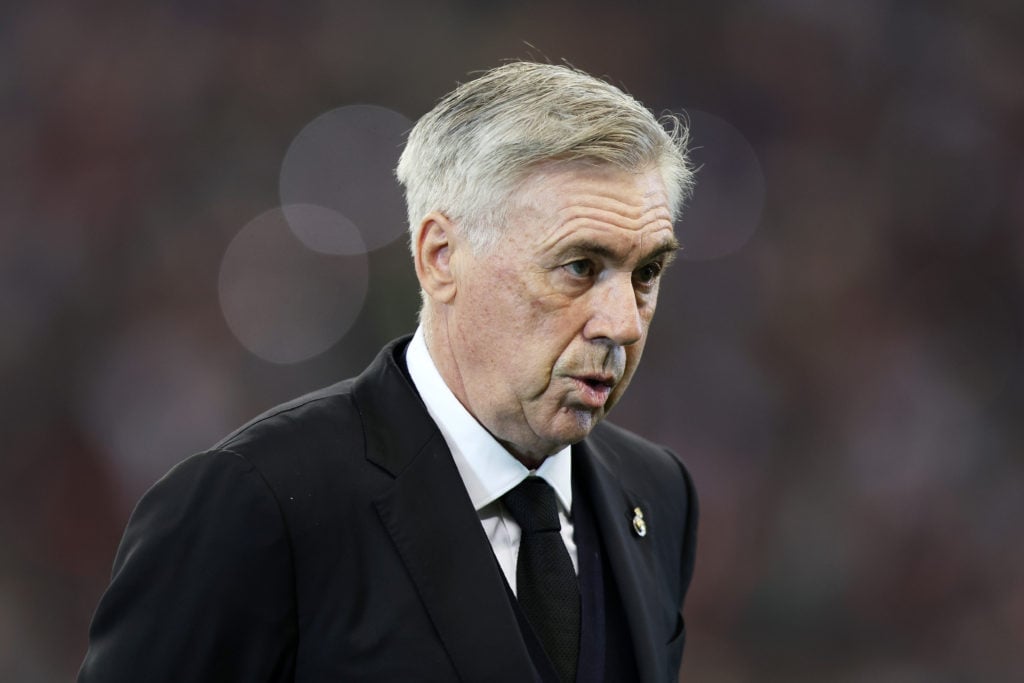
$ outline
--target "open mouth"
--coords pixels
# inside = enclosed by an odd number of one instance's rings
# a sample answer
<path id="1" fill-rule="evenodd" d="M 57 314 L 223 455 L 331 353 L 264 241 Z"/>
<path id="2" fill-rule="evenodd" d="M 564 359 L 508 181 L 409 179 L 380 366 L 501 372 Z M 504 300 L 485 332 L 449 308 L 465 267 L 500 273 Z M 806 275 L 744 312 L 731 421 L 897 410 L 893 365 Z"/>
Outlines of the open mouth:
<path id="1" fill-rule="evenodd" d="M 578 387 L 578 394 L 584 404 L 594 408 L 599 408 L 604 406 L 610 394 L 613 384 L 613 380 L 596 377 L 573 377 Z"/>

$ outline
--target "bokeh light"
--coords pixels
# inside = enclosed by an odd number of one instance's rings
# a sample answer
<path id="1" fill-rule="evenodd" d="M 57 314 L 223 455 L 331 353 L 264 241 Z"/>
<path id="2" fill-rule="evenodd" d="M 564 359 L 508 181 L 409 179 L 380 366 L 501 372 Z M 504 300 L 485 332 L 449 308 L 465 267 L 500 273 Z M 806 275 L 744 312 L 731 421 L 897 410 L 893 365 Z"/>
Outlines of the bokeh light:
<path id="1" fill-rule="evenodd" d="M 403 196 L 394 174 L 405 136 L 411 125 L 409 119 L 393 110 L 373 105 L 350 105 L 327 112 L 308 124 L 293 140 L 283 160 L 280 175 L 280 194 L 286 217 L 298 236 L 309 248 L 334 254 L 372 250 L 387 244 L 406 232 L 407 223 Z M 323 228 L 311 232 L 302 226 L 304 216 L 296 214 L 295 206 L 314 205 L 331 209 L 347 217 L 357 228 L 362 237 L 361 244 L 349 240 L 347 229 L 337 238 L 326 233 Z"/>
<path id="2" fill-rule="evenodd" d="M 361 311 L 367 293 L 369 269 L 366 253 L 355 253 L 345 256 L 330 256 L 307 248 L 290 229 L 283 209 L 272 209 L 254 219 L 239 232 L 227 248 L 220 268 L 219 293 L 222 312 L 230 329 L 245 348 L 262 359 L 281 364 L 301 362 L 326 351 L 346 333 Z M 294 215 L 301 217 L 305 233 L 323 239 L 322 243 L 336 248 L 340 245 L 357 245 L 360 238 L 350 220 L 322 208 L 305 206 L 294 208 Z M 329 240 L 323 236 L 337 234 Z"/>
<path id="3" fill-rule="evenodd" d="M 743 134 L 727 121 L 711 113 L 695 110 L 687 110 L 690 131 L 691 159 L 697 170 L 696 192 L 684 210 L 676 230 L 682 245 L 681 258 L 698 261 L 717 259 L 739 250 L 752 238 L 759 224 L 765 199 L 765 180 L 756 153 Z"/>

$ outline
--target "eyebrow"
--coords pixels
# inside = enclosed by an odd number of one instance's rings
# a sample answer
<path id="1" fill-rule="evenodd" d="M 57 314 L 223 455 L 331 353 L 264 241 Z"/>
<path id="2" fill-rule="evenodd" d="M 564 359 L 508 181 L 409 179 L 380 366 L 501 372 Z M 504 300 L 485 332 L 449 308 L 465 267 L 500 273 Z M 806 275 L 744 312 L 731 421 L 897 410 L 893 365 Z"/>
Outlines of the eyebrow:
<path id="1" fill-rule="evenodd" d="M 569 246 L 562 252 L 563 257 L 582 256 L 593 256 L 616 262 L 621 256 L 615 251 L 610 249 L 607 245 L 589 240 L 582 240 Z M 664 256 L 669 262 L 673 259 L 676 252 L 681 249 L 681 244 L 674 236 L 669 240 L 663 242 L 639 259 L 639 263 L 648 263 Z"/>
<path id="2" fill-rule="evenodd" d="M 673 235 L 670 241 L 664 242 L 647 255 L 642 261 L 649 262 L 663 256 L 666 260 L 665 266 L 673 260 L 674 260 L 676 253 L 682 249 L 682 245 L 674 235 Z"/>

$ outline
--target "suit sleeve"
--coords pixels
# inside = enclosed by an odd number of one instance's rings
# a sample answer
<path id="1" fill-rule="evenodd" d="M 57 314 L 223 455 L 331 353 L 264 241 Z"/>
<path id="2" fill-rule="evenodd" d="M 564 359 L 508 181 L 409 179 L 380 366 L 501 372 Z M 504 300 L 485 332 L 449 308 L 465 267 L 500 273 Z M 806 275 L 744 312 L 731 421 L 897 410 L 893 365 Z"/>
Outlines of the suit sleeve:
<path id="1" fill-rule="evenodd" d="M 111 583 L 100 602 L 90 629 L 88 650 L 79 675 L 79 683 L 111 683 L 124 681 L 218 683 L 289 680 L 293 669 L 296 634 L 291 551 L 278 504 L 259 472 L 248 461 L 231 452 L 215 451 L 194 456 L 175 468 L 145 495 L 133 513 L 116 556 Z"/>
<path id="2" fill-rule="evenodd" d="M 681 587 L 681 592 L 684 598 L 689 588 L 694 573 L 697 547 L 697 532 L 699 517 L 699 508 L 697 494 L 691 476 L 686 468 L 680 460 L 676 458 L 681 470 L 685 485 L 687 506 L 685 533 L 682 556 Z"/>

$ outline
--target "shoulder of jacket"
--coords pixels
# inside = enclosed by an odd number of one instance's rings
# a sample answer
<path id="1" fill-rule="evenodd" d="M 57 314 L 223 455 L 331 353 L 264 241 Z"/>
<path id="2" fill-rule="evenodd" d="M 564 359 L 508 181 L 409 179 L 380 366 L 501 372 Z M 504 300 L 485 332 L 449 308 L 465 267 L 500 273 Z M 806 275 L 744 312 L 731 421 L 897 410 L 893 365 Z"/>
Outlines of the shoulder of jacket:
<path id="1" fill-rule="evenodd" d="M 353 379 L 348 379 L 277 405 L 248 421 L 211 447 L 211 451 L 230 451 L 243 456 L 251 448 L 269 442 L 277 443 L 296 439 L 307 440 L 319 431 L 343 429 L 354 420 L 358 421 L 358 413 L 352 403 L 352 393 Z"/>

